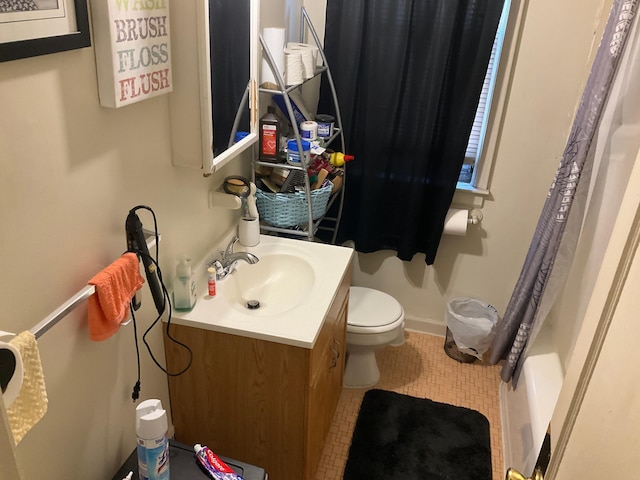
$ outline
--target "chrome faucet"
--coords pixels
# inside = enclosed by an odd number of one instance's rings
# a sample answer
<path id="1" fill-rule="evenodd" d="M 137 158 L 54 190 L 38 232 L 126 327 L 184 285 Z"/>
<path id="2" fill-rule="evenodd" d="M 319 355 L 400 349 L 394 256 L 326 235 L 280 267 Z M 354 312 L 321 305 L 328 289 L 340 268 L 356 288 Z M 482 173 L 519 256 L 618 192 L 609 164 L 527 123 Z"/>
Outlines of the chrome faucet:
<path id="1" fill-rule="evenodd" d="M 249 252 L 234 252 L 233 250 L 235 245 L 239 238 L 238 236 L 234 236 L 233 238 L 227 246 L 225 250 L 220 252 L 221 256 L 221 260 L 215 260 L 211 265 L 215 266 L 216 270 L 216 279 L 221 280 L 225 278 L 235 270 L 239 261 L 244 261 L 250 264 L 255 264 L 260 260 L 257 256 Z"/>

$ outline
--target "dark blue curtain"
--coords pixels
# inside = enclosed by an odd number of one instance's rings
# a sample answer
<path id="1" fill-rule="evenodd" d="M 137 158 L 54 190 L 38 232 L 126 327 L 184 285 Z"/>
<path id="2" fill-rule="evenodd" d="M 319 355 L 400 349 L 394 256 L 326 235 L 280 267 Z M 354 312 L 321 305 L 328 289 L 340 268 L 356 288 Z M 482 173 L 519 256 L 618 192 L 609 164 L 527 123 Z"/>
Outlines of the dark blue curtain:
<path id="1" fill-rule="evenodd" d="M 416 253 L 425 253 L 427 265 L 434 263 L 446 215 L 456 187 L 504 0 L 327 0 L 325 51 L 337 91 L 347 148 L 357 158 L 348 164 L 343 215 L 337 238 L 338 242 L 354 239 L 358 252 L 371 252 L 383 249 L 395 250 L 400 259 L 410 261 Z M 319 113 L 333 113 L 330 91 L 325 81 L 321 88 Z"/>

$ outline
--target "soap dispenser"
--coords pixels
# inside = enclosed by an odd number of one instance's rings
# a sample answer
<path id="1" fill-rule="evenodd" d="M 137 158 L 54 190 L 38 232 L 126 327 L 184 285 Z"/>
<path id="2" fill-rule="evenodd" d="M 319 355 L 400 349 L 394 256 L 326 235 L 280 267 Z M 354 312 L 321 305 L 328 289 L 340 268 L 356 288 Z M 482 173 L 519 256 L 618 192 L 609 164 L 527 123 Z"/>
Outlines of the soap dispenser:
<path id="1" fill-rule="evenodd" d="M 176 273 L 174 281 L 173 301 L 175 310 L 182 311 L 190 311 L 194 306 L 196 302 L 196 287 L 192 272 L 191 263 L 191 259 L 184 255 L 179 258 L 176 268 Z"/>

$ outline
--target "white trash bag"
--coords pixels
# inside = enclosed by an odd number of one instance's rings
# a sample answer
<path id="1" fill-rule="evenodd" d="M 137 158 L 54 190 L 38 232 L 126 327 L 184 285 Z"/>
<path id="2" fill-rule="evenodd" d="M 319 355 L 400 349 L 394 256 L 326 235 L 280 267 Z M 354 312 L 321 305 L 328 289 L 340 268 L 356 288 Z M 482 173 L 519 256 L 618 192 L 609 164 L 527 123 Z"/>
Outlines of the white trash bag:
<path id="1" fill-rule="evenodd" d="M 495 327 L 499 319 L 498 311 L 491 305 L 476 299 L 465 297 L 456 297 L 449 301 L 446 308 L 446 324 L 450 331 L 457 347 L 462 352 L 473 356 L 482 360 L 482 355 L 490 348 L 495 334 Z"/>

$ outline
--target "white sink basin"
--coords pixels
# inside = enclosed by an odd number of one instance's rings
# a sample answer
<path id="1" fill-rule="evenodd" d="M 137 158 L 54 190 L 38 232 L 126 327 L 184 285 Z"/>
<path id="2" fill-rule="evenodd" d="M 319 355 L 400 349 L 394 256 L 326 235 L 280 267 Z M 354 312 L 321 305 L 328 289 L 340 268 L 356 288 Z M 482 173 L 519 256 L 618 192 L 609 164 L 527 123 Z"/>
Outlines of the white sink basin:
<path id="1" fill-rule="evenodd" d="M 218 281 L 216 298 L 207 296 L 206 265 L 219 257 L 219 251 L 225 247 L 217 246 L 194 268 L 199 294 L 195 307 L 189 312 L 173 312 L 172 323 L 310 348 L 312 347 L 335 293 L 350 265 L 353 249 L 300 240 L 261 235 L 260 243 L 254 247 L 244 247 L 237 243 L 234 252 L 249 251 L 259 258 L 258 263 L 252 265 L 240 260 L 235 270 L 223 280 Z M 247 306 L 250 301 L 259 301 L 259 308 L 251 309 Z"/>
<path id="2" fill-rule="evenodd" d="M 264 317 L 282 314 L 308 299 L 316 279 L 316 274 L 310 262 L 306 259 L 294 254 L 271 253 L 259 256 L 259 263 L 251 265 L 241 262 L 233 273 L 227 278 L 220 282 L 220 288 L 228 298 L 233 307 L 251 315 Z"/>

